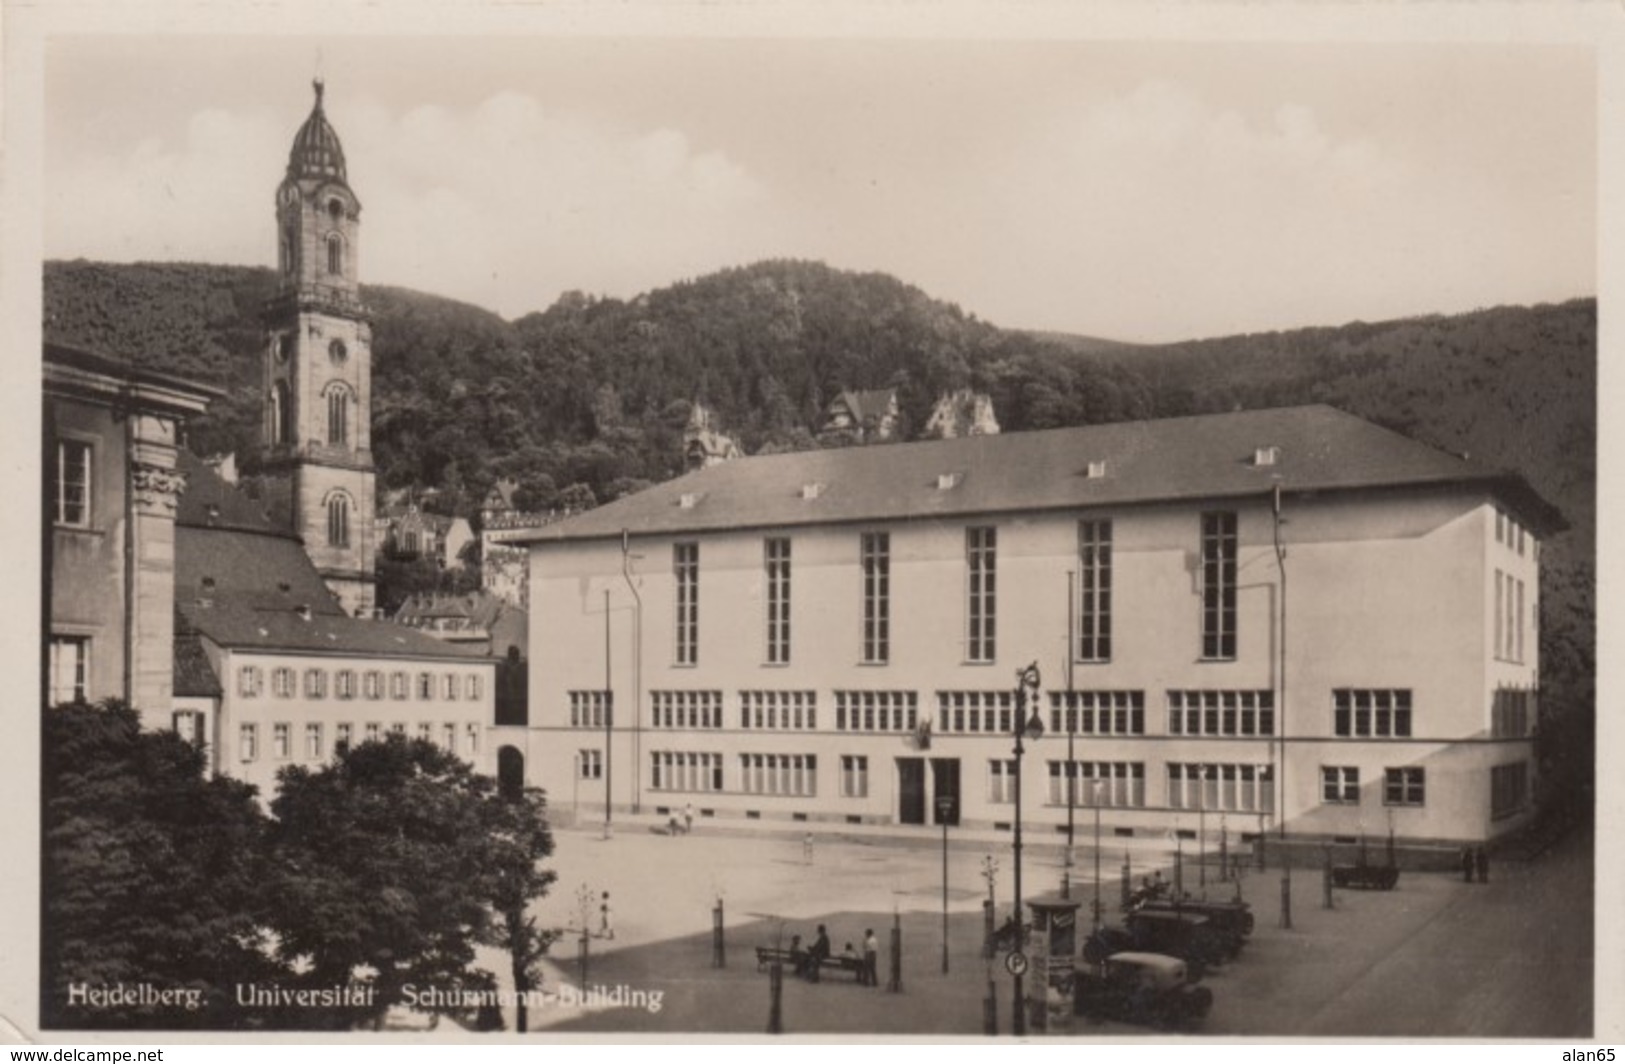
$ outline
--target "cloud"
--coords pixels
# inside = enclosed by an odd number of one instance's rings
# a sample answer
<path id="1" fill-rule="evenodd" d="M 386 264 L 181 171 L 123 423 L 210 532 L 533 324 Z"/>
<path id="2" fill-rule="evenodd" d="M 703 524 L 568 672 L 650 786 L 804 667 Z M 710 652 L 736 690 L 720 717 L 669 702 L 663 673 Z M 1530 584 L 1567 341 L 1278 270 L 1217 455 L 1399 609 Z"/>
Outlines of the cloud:
<path id="1" fill-rule="evenodd" d="M 1178 337 L 1457 309 L 1488 301 L 1527 301 L 1554 282 L 1525 266 L 1533 247 L 1559 244 L 1540 224 L 1519 221 L 1542 208 L 1500 187 L 1493 172 L 1444 172 L 1418 164 L 1399 143 L 1336 128 L 1313 106 L 1289 101 L 1253 110 L 1211 104 L 1198 92 L 1176 82 L 1158 79 L 1109 99 L 1076 104 L 991 182 L 1002 218 L 1033 217 L 1035 203 L 1049 216 L 1048 226 L 1011 225 L 1001 286 L 988 298 L 996 320 L 1037 325 L 1092 320 L 1105 335 Z M 1047 275 L 1066 278 L 1075 297 L 1058 301 L 1030 279 Z M 1581 277 L 1571 295 L 1587 290 Z"/>
<path id="2" fill-rule="evenodd" d="M 470 107 L 421 106 L 399 112 L 368 104 L 328 109 L 344 145 L 350 180 L 364 205 L 361 256 L 364 281 L 405 285 L 476 302 L 511 315 L 546 307 L 560 290 L 579 288 L 625 296 L 681 277 L 772 252 L 771 198 L 763 184 L 721 150 L 698 147 L 680 128 L 637 129 L 545 108 L 534 96 L 504 90 Z M 194 114 L 179 137 L 149 138 L 120 149 L 63 142 L 52 161 L 45 244 L 52 257 L 169 258 L 270 265 L 274 258 L 272 197 L 297 125 L 282 117 L 208 109 Z"/>
<path id="3" fill-rule="evenodd" d="M 678 129 L 636 130 L 594 121 L 579 114 L 553 112 L 523 93 L 502 92 L 465 111 L 421 107 L 398 117 L 380 110 L 368 111 L 345 137 L 353 178 L 366 205 L 369 276 L 489 304 L 510 315 L 544 307 L 563 289 L 580 288 L 626 296 L 691 272 L 738 261 L 755 250 L 741 244 L 768 198 L 762 184 L 720 151 L 699 149 Z"/>
<path id="4" fill-rule="evenodd" d="M 46 249 L 52 256 L 268 263 L 274 254 L 272 196 L 283 169 L 289 134 L 273 139 L 268 116 L 207 109 L 193 114 L 173 144 L 160 137 L 144 137 L 119 154 L 48 146 L 45 224 Z"/>

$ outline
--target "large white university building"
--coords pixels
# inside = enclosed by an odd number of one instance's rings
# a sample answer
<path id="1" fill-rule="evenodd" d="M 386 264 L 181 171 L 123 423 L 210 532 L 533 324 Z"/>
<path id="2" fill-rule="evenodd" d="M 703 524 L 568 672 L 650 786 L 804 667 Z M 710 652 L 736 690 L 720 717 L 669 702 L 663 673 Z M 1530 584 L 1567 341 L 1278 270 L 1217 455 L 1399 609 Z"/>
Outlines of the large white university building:
<path id="1" fill-rule="evenodd" d="M 703 817 L 1008 828 L 1016 805 L 1013 741 L 1019 669 L 1038 664 L 1043 738 L 1027 743 L 1021 779 L 1024 827 L 1040 835 L 1064 826 L 1071 800 L 1119 836 L 1194 828 L 1198 816 L 1224 816 L 1233 834 L 1282 828 L 1301 840 L 1390 832 L 1409 843 L 1483 841 L 1518 827 L 1533 811 L 1540 541 L 1565 525 L 1517 474 L 1487 468 L 1327 407 L 1317 406 L 743 459 L 709 467 L 532 534 L 529 781 L 549 790 L 555 810 L 601 818 L 605 806 L 649 813 L 693 807 Z"/>

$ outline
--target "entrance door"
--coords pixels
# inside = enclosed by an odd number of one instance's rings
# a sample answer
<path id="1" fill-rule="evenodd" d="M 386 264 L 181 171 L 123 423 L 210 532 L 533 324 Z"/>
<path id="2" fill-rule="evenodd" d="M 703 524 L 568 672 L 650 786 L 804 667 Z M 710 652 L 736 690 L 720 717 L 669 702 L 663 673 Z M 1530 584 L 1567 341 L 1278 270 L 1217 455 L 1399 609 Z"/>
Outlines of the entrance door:
<path id="1" fill-rule="evenodd" d="M 524 785 L 524 755 L 516 748 L 510 745 L 503 745 L 498 752 L 498 773 L 499 793 L 508 801 L 518 801 L 522 796 Z"/>
<path id="2" fill-rule="evenodd" d="M 942 825 L 957 826 L 960 822 L 961 811 L 960 780 L 960 763 L 958 759 L 942 758 L 933 758 L 931 762 L 934 796 L 932 815 L 932 823 Z M 944 797 L 951 798 L 951 806 L 945 818 L 936 803 Z"/>
<path id="3" fill-rule="evenodd" d="M 898 818 L 900 823 L 924 825 L 926 821 L 925 782 L 925 769 L 924 758 L 898 758 L 896 762 L 899 776 L 899 803 Z"/>

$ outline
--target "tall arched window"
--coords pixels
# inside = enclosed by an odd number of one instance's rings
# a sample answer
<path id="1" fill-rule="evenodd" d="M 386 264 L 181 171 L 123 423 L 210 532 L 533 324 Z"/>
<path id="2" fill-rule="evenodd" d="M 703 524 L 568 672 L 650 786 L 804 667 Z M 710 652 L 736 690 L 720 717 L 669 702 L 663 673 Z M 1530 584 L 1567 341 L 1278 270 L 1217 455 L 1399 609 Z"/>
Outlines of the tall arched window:
<path id="1" fill-rule="evenodd" d="M 268 404 L 268 431 L 271 444 L 276 445 L 288 442 L 290 435 L 290 415 L 287 384 L 282 381 L 275 381 L 272 386 Z"/>
<path id="2" fill-rule="evenodd" d="M 350 501 L 344 494 L 335 494 L 329 498 L 327 505 L 328 545 L 338 547 L 348 547 L 350 543 Z"/>
<path id="3" fill-rule="evenodd" d="M 343 271 L 343 244 L 342 239 L 338 234 L 334 233 L 328 236 L 327 241 L 328 265 L 328 273 L 335 275 L 341 275 Z"/>
<path id="4" fill-rule="evenodd" d="M 344 446 L 348 441 L 348 391 L 342 387 L 335 387 L 327 394 L 327 441 L 329 445 Z"/>
<path id="5" fill-rule="evenodd" d="M 296 271 L 298 260 L 298 232 L 295 223 L 291 220 L 284 226 L 283 239 L 283 268 L 286 273 L 291 274 Z"/>

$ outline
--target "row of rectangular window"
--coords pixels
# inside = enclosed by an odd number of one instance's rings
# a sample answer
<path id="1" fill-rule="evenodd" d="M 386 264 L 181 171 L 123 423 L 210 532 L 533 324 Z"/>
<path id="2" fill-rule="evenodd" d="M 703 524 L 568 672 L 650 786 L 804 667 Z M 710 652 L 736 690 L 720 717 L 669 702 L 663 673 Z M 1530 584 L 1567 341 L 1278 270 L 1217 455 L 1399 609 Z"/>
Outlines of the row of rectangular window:
<path id="1" fill-rule="evenodd" d="M 1421 806 L 1427 802 L 1427 772 L 1426 768 L 1405 767 L 1401 768 L 1383 768 L 1383 806 Z M 1360 770 L 1354 765 L 1322 765 L 1321 770 L 1321 800 L 1330 806 L 1358 806 L 1360 802 Z"/>
<path id="2" fill-rule="evenodd" d="M 1050 692 L 1050 731 L 1058 734 L 1109 735 L 1144 735 L 1145 729 L 1144 692 L 1136 690 Z"/>
<path id="3" fill-rule="evenodd" d="M 1499 819 L 1519 813 L 1528 807 L 1530 799 L 1528 762 L 1515 762 L 1491 767 L 1491 819 Z"/>
<path id="4" fill-rule="evenodd" d="M 1185 736 L 1266 737 L 1275 734 L 1273 691 L 1263 690 L 1167 690 L 1168 735 Z M 1051 732 L 1090 735 L 1146 735 L 1143 690 L 1099 690 L 1049 693 Z M 1412 736 L 1412 697 L 1409 689 L 1339 689 L 1333 690 L 1333 732 L 1340 737 L 1406 738 Z M 1010 689 L 937 691 L 937 729 L 946 734 L 1009 734 L 1013 728 L 1016 693 Z M 916 692 L 911 691 L 834 691 L 836 706 L 835 730 L 845 732 L 912 732 L 919 724 Z M 741 729 L 817 730 L 815 691 L 743 690 L 739 692 Z M 711 691 L 654 691 L 650 693 L 655 727 L 720 729 L 723 725 L 723 692 Z M 572 727 L 603 727 L 606 692 L 578 689 L 569 693 Z"/>
<path id="5" fill-rule="evenodd" d="M 1168 692 L 1168 734 L 1198 736 L 1266 736 L 1274 734 L 1273 692 L 1266 690 L 1219 691 L 1211 690 L 1172 690 Z"/>
<path id="6" fill-rule="evenodd" d="M 1425 769 L 1417 767 L 1384 768 L 1382 804 L 1390 806 L 1421 806 L 1425 804 Z M 1322 799 L 1325 804 L 1357 805 L 1361 802 L 1359 770 L 1357 766 L 1323 766 L 1321 770 Z"/>
<path id="7" fill-rule="evenodd" d="M 323 760 L 327 755 L 324 724 L 320 722 L 307 722 L 304 729 L 303 760 Z M 272 724 L 270 753 L 273 760 L 293 760 L 293 726 L 285 721 Z M 239 759 L 244 763 L 258 761 L 260 754 L 260 732 L 258 723 L 242 723 L 239 728 Z M 332 754 L 336 755 L 348 752 L 355 737 L 354 726 L 347 722 L 334 723 Z M 464 728 L 463 752 L 471 756 L 479 753 L 481 724 L 466 721 Z M 457 726 L 455 722 L 444 722 L 438 729 L 439 742 L 448 752 L 458 753 Z M 366 722 L 363 726 L 362 739 L 367 742 L 378 741 L 384 737 L 384 725 L 380 722 Z M 436 741 L 437 730 L 432 722 L 419 722 L 416 726 L 416 738 L 426 741 Z M 389 733 L 405 738 L 408 734 L 406 722 L 395 722 L 389 725 Z"/>
<path id="8" fill-rule="evenodd" d="M 1275 808 L 1274 771 L 1270 764 L 1222 763 L 1167 763 L 1166 808 L 1201 811 L 1272 814 Z M 1048 762 L 1048 803 L 1061 806 L 1070 803 L 1083 808 L 1146 808 L 1146 768 L 1144 762 L 1052 760 Z M 811 797 L 817 794 L 817 756 L 788 754 L 741 754 L 739 793 Z M 719 752 L 651 752 L 651 786 L 654 791 L 723 792 L 724 755 Z M 1384 805 L 1419 806 L 1425 803 L 1425 769 L 1410 766 L 1384 769 Z M 1323 797 L 1327 803 L 1356 804 L 1360 801 L 1357 767 L 1322 767 Z M 869 795 L 869 758 L 864 755 L 840 755 L 840 797 L 861 798 Z M 1002 758 L 988 760 L 987 799 L 992 804 L 1014 803 L 1016 761 Z M 1502 809 L 1527 800 L 1527 769 L 1520 763 L 1491 776 Z M 597 751 L 583 751 L 580 764 L 599 765 Z M 1523 782 L 1517 781 L 1515 769 L 1525 772 Z"/>
<path id="9" fill-rule="evenodd" d="M 414 681 L 405 670 L 388 673 L 388 698 L 395 701 L 406 701 L 415 693 L 417 700 L 433 700 L 437 694 L 443 701 L 478 700 L 483 696 L 483 677 L 475 675 L 440 674 L 436 683 L 436 675 L 429 672 L 418 672 Z M 354 670 L 342 669 L 332 673 L 325 669 L 309 668 L 304 671 L 303 696 L 307 699 L 326 699 L 331 677 L 334 697 L 343 700 L 356 699 L 359 682 L 360 696 L 373 701 L 385 699 L 385 672 L 373 670 L 358 673 Z M 270 694 L 278 698 L 292 698 L 300 695 L 299 675 L 294 668 L 276 667 L 270 670 Z M 238 694 L 245 698 L 260 698 L 265 692 L 265 670 L 256 665 L 242 665 L 238 673 Z"/>
<path id="10" fill-rule="evenodd" d="M 1495 737 L 1526 737 L 1529 733 L 1532 721 L 1536 719 L 1536 689 L 1502 686 L 1493 691 L 1491 711 L 1491 734 Z"/>
<path id="11" fill-rule="evenodd" d="M 1519 556 L 1524 556 L 1526 549 L 1526 530 L 1517 519 L 1503 509 L 1496 507 L 1496 542 L 1515 550 Z"/>
<path id="12" fill-rule="evenodd" d="M 1497 568 L 1494 574 L 1495 580 L 1493 653 L 1498 660 L 1523 663 L 1525 648 L 1525 582 Z"/>
<path id="13" fill-rule="evenodd" d="M 1206 660 L 1230 660 L 1236 656 L 1236 624 L 1238 544 L 1236 513 L 1227 511 L 1201 515 L 1202 594 L 1202 657 Z M 1103 519 L 1078 522 L 1078 548 L 1076 660 L 1110 661 L 1112 649 L 1112 521 Z M 966 660 L 975 663 L 993 662 L 997 652 L 997 527 L 975 526 L 966 529 Z M 890 653 L 890 533 L 871 532 L 860 535 L 862 659 L 865 664 L 887 664 Z M 766 594 L 766 660 L 773 665 L 791 661 L 791 539 L 771 536 L 763 541 Z M 678 665 L 695 665 L 698 657 L 699 544 L 682 541 L 672 545 L 676 608 L 674 635 L 675 660 Z"/>

